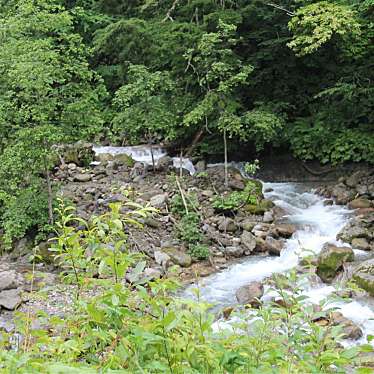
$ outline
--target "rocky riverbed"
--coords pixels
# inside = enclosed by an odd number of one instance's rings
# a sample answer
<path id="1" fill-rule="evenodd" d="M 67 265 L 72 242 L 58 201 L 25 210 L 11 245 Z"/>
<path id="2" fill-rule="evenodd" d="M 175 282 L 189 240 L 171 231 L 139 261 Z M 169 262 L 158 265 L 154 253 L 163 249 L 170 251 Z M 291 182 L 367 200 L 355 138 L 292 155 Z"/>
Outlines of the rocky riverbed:
<path id="1" fill-rule="evenodd" d="M 71 149 L 64 153 L 53 175 L 54 183 L 59 186 L 60 194 L 76 206 L 76 214 L 83 219 L 106 211 L 113 202 L 125 202 L 130 194 L 136 203 L 153 205 L 159 211 L 143 220 L 144 229 L 129 228 L 127 232 L 130 250 L 144 253 L 148 262 L 142 275 L 145 279 L 169 276 L 169 268 L 173 267 L 179 279 L 187 284 L 208 276 L 223 273 L 250 260 L 267 259 L 269 266 L 275 263 L 274 272 L 283 271 L 276 259 L 282 257 L 300 228 L 306 229 L 305 223 L 288 219 L 292 214 L 287 205 L 278 201 L 277 193 L 271 185 L 263 185 L 263 190 L 255 204 L 244 204 L 231 215 L 214 208 L 213 203 L 217 196 L 227 199 L 232 192 L 242 192 L 246 187 L 247 181 L 237 169 L 229 168 L 229 188 L 224 187 L 224 171 L 222 166 L 208 167 L 202 161 L 194 165 L 195 174 L 176 168 L 173 159 L 166 155 L 157 158 L 155 170 L 149 165 L 134 160 L 127 154 L 100 153 L 96 162 L 90 165 L 86 162 L 93 153 L 89 145 L 82 145 L 78 152 Z M 374 250 L 374 172 L 360 171 L 341 179 L 337 183 L 319 187 L 316 192 L 324 197 L 323 206 L 347 206 L 347 217 L 332 243 L 330 236 L 326 234 L 326 242 L 317 244 L 322 248 L 319 254 L 308 260 L 317 275 L 318 284 L 333 284 L 339 280 L 354 279 L 369 295 L 358 295 L 365 298 L 374 295 L 374 263 L 371 254 Z M 2 258 L 0 270 L 0 299 L 2 327 L 8 330 L 13 328 L 13 309 L 35 313 L 40 309 L 51 315 L 63 316 L 69 309 L 75 287 L 59 283 L 59 265 L 48 250 L 49 242 L 38 243 L 37 248 L 42 260 L 32 266 L 28 260 L 35 243 L 25 238 L 16 243 L 12 253 Z M 173 211 L 173 200 L 182 193 L 196 198 L 196 210 L 201 219 L 198 226 L 202 236 L 201 241 L 209 250 L 209 257 L 204 260 L 197 259 L 188 251 L 188 246 L 177 234 L 178 214 Z M 231 287 L 231 296 L 240 304 L 257 304 L 266 290 L 266 282 L 254 280 L 238 287 Z M 338 314 L 321 323 L 344 325 L 348 338 L 359 339 L 363 334 L 360 327 L 344 316 Z M 302 266 L 292 260 L 287 268 L 298 266 L 301 273 L 305 271 Z M 180 186 L 175 184 L 175 175 L 179 176 Z M 34 281 L 30 280 L 30 273 L 35 273 Z M 37 294 L 34 290 L 43 290 Z"/>

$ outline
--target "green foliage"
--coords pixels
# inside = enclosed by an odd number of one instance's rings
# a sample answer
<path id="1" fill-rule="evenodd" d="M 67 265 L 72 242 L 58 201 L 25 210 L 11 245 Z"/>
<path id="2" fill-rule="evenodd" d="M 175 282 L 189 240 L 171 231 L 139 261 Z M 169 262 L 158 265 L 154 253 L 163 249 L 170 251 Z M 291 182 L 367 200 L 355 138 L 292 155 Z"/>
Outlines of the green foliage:
<path id="1" fill-rule="evenodd" d="M 189 254 L 194 258 L 200 260 L 204 260 L 208 259 L 210 255 L 210 251 L 208 246 L 203 244 L 194 244 L 189 246 Z"/>
<path id="2" fill-rule="evenodd" d="M 171 104 L 171 99 L 175 87 L 169 75 L 165 72 L 150 72 L 144 65 L 131 65 L 128 69 L 129 83 L 121 87 L 117 90 L 113 101 L 115 113 L 113 120 L 113 133 L 126 138 L 132 142 L 140 142 L 144 137 L 149 143 L 156 139 L 173 139 L 175 134 L 177 119 L 175 111 Z"/>
<path id="3" fill-rule="evenodd" d="M 177 225 L 177 233 L 179 238 L 183 241 L 188 244 L 195 244 L 199 243 L 202 239 L 202 235 L 200 229 L 200 219 L 199 215 L 193 212 L 184 215 L 180 220 Z"/>
<path id="4" fill-rule="evenodd" d="M 258 205 L 261 193 L 261 188 L 255 182 L 251 181 L 247 181 L 244 191 L 235 191 L 223 196 L 215 196 L 212 205 L 214 209 L 220 212 L 231 214 L 234 213 L 246 205 Z"/>
<path id="5" fill-rule="evenodd" d="M 145 372 L 154 373 L 249 373 L 254 372 L 271 373 L 275 371 L 298 373 L 321 373 L 344 372 L 347 366 L 354 366 L 359 351 L 373 351 L 371 346 L 344 348 L 339 344 L 342 329 L 338 326 L 324 327 L 312 322 L 329 316 L 330 311 L 322 301 L 324 309 L 318 312 L 303 294 L 300 285 L 304 280 L 296 272 L 274 278 L 271 291 L 276 293 L 281 301 L 277 304 L 264 305 L 258 309 L 234 311 L 236 322 L 230 321 L 233 329 L 214 331 L 214 317 L 208 310 L 211 305 L 175 297 L 178 285 L 174 280 L 165 278 L 139 285 L 129 282 L 115 282 L 116 276 L 123 276 L 127 270 L 133 273 L 141 272 L 145 265 L 126 250 L 126 239 L 117 265 L 110 262 L 108 279 L 96 279 L 81 271 L 78 275 L 82 281 L 96 291 L 96 296 L 90 298 L 83 295 L 74 302 L 72 313 L 65 315 L 63 319 L 42 314 L 34 315 L 18 313 L 16 330 L 25 338 L 17 343 L 17 349 L 8 350 L 12 337 L 9 333 L 2 332 L 0 356 L 0 364 L 4 373 L 58 373 L 62 372 L 77 373 L 112 372 L 131 373 Z M 110 219 L 100 217 L 94 222 L 84 224 L 90 231 L 80 241 L 72 238 L 80 229 L 65 230 L 64 224 L 60 227 L 64 248 L 63 253 L 72 253 L 76 248 L 80 254 L 92 250 L 92 243 L 104 247 L 117 236 L 119 225 L 115 208 Z M 48 324 L 49 330 L 29 330 L 33 321 Z M 72 218 L 68 209 L 61 209 L 61 222 L 69 222 Z M 138 215 L 144 209 L 140 207 L 131 212 Z M 116 269 L 116 265 L 121 266 L 121 274 Z M 97 272 L 101 267 L 101 263 L 97 263 Z"/>
<path id="6" fill-rule="evenodd" d="M 355 49 L 355 42 L 361 34 L 360 29 L 360 24 L 354 12 L 349 6 L 326 1 L 322 1 L 301 7 L 289 23 L 289 28 L 294 34 L 293 40 L 287 44 L 300 56 L 314 52 L 327 42 L 331 40 L 334 35 L 338 35 L 342 38 L 344 42 L 349 44 L 348 48 Z"/>

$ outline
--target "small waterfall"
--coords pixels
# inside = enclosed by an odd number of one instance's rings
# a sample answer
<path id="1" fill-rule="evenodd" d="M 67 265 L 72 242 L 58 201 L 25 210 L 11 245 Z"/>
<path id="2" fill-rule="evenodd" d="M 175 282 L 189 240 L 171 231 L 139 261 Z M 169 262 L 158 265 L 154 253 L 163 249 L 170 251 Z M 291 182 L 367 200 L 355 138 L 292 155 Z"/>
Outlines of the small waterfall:
<path id="1" fill-rule="evenodd" d="M 153 146 L 152 148 L 148 145 L 139 145 L 137 146 L 118 147 L 108 146 L 97 146 L 93 147 L 93 151 L 94 151 L 96 155 L 103 154 L 108 154 L 115 157 L 117 155 L 125 154 L 131 157 L 134 161 L 143 163 L 147 165 L 152 165 L 152 154 L 153 152 L 153 157 L 156 164 L 163 157 L 167 155 L 165 149 L 160 146 Z M 192 175 L 194 175 L 196 171 L 194 166 L 190 159 L 186 158 L 182 158 L 182 166 L 180 157 L 173 157 L 172 159 L 174 168 L 178 169 L 181 167 L 186 170 Z"/>

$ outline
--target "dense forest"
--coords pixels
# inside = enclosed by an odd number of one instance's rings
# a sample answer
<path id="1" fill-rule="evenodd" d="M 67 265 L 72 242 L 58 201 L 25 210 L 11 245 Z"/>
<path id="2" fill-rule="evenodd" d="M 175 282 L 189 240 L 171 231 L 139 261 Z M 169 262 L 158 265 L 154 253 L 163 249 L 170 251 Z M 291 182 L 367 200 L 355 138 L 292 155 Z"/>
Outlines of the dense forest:
<path id="1" fill-rule="evenodd" d="M 289 154 L 303 161 L 315 160 L 324 165 L 348 163 L 374 165 L 374 0 L 365 0 L 1 0 L 0 7 L 0 212 L 1 249 L 8 250 L 26 234 L 37 242 L 48 239 L 58 223 L 59 240 L 56 251 L 68 262 L 72 260 L 78 288 L 83 280 L 77 276 L 74 261 L 82 262 L 91 243 L 123 243 L 122 230 L 124 223 L 133 219 L 132 212 L 120 220 L 116 208 L 93 221 L 87 219 L 85 231 L 69 224 L 72 213 L 55 197 L 60 185 L 53 178 L 54 167 L 61 162 L 61 146 L 78 142 L 109 145 L 163 144 L 171 154 L 192 157 L 196 160 L 222 160 L 228 156 L 252 161 L 267 155 Z M 330 371 L 332 366 L 346 368 L 356 351 L 336 353 L 335 330 L 329 336 L 311 325 L 304 329 L 305 320 L 311 323 L 311 311 L 300 306 L 301 295 L 286 296 L 293 302 L 273 320 L 269 308 L 259 312 L 267 327 L 259 326 L 255 335 L 217 338 L 211 331 L 212 319 L 206 312 L 209 306 L 178 303 L 170 295 L 177 287 L 169 279 L 151 285 L 152 298 L 142 289 L 136 294 L 132 288 L 121 289 L 117 282 L 117 260 L 102 252 L 107 272 L 116 277 L 116 283 L 94 303 L 80 303 L 74 319 L 69 321 L 71 335 L 57 341 L 40 334 L 36 356 L 26 339 L 22 356 L 3 354 L 0 358 L 16 371 L 18 360 L 27 363 L 25 373 L 42 372 L 43 363 L 58 355 L 58 365 L 51 365 L 50 373 L 74 373 L 67 365 L 73 361 L 79 373 L 116 369 L 131 373 L 317 373 Z M 288 335 L 286 345 L 282 336 L 271 332 L 293 328 L 312 334 L 307 344 L 298 333 Z M 138 257 L 120 252 L 123 274 L 131 267 L 137 268 Z M 132 205 L 136 215 L 142 217 L 152 213 L 152 208 Z M 296 280 L 291 277 L 286 286 L 297 289 Z M 133 308 L 119 311 L 115 307 L 126 303 Z M 244 195 L 237 194 L 235 204 L 240 205 Z M 89 321 L 81 332 L 78 327 L 85 319 Z M 144 318 L 144 325 L 137 328 L 138 318 Z M 182 210 L 188 206 L 184 200 L 179 202 Z M 179 311 L 178 315 L 168 308 L 169 304 Z M 279 371 L 273 366 L 282 361 Z M 129 325 L 120 325 L 125 318 Z M 55 321 L 55 330 L 62 321 Z"/>
<path id="2" fill-rule="evenodd" d="M 373 5 L 371 1 L 283 1 L 275 3 L 264 1 L 187 0 L 173 1 L 93 1 L 9 0 L 1 3 L 0 118 L 0 203 L 2 221 L 9 238 L 20 236 L 35 222 L 46 222 L 46 175 L 54 160 L 51 145 L 85 139 L 97 142 L 108 141 L 114 144 L 156 143 L 162 141 L 178 151 L 195 144 L 193 152 L 201 157 L 222 154 L 224 136 L 230 151 L 239 144 L 249 158 L 264 152 L 285 150 L 304 160 L 317 159 L 324 163 L 374 161 L 373 115 Z"/>

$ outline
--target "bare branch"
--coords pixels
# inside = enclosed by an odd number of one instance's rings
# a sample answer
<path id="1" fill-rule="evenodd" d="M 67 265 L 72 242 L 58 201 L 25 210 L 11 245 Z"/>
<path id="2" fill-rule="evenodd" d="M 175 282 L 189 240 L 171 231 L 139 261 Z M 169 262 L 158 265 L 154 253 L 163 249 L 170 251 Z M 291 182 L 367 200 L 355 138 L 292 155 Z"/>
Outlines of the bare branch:
<path id="1" fill-rule="evenodd" d="M 179 0 L 174 0 L 174 1 L 171 7 L 168 11 L 165 17 L 162 21 L 162 22 L 166 22 L 168 20 L 173 21 L 173 18 L 171 16 L 172 13 L 175 9 L 179 2 Z"/>
<path id="2" fill-rule="evenodd" d="M 267 3 L 267 5 L 280 10 L 284 11 L 287 15 L 293 17 L 291 16 L 295 16 L 295 13 L 292 12 L 284 8 L 283 7 L 273 3 Z"/>

